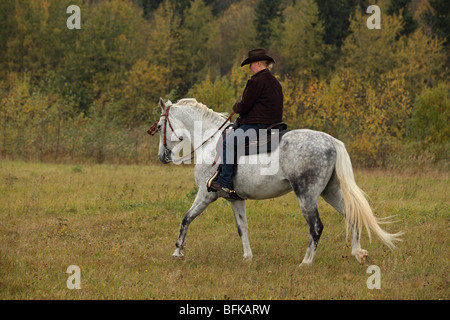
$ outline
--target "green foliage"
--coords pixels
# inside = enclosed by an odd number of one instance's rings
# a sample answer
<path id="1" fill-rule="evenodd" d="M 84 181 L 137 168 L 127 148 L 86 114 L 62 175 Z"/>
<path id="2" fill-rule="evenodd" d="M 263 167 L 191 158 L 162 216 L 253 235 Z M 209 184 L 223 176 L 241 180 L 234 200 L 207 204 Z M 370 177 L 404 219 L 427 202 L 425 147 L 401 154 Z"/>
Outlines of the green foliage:
<path id="1" fill-rule="evenodd" d="M 229 74 L 234 65 L 242 62 L 247 55 L 249 48 L 254 48 L 258 47 L 257 32 L 255 25 L 253 22 L 255 16 L 254 9 L 246 0 L 241 1 L 232 5 L 226 10 L 218 22 L 219 26 L 219 32 L 216 36 L 218 41 L 212 53 L 215 59 L 214 63 L 217 63 L 220 71 L 220 75 L 225 75 Z"/>
<path id="2" fill-rule="evenodd" d="M 441 84 L 436 87 L 426 89 L 417 97 L 413 107 L 412 117 L 408 122 L 408 128 L 409 138 L 418 142 L 422 149 L 426 149 L 434 151 L 438 160 L 450 156 L 449 144 L 450 132 L 449 124 L 450 120 L 450 87 L 446 84 Z"/>
<path id="3" fill-rule="evenodd" d="M 420 28 L 407 37 L 401 35 L 404 24 L 402 17 L 394 15 L 382 15 L 383 27 L 379 30 L 370 30 L 365 25 L 365 20 L 357 10 L 350 26 L 351 33 L 346 39 L 342 47 L 342 56 L 338 64 L 338 70 L 350 70 L 368 79 L 372 85 L 377 83 L 380 75 L 392 72 L 405 75 L 407 89 L 414 94 L 421 91 L 425 85 L 431 86 L 445 76 L 444 62 L 445 58 L 442 42 L 425 34 Z"/>
<path id="4" fill-rule="evenodd" d="M 183 81 L 183 76 L 185 73 L 185 64 L 181 39 L 180 26 L 182 17 L 177 12 L 173 3 L 169 1 L 164 1 L 159 8 L 155 11 L 149 24 L 150 31 L 147 44 L 148 49 L 144 57 L 140 57 L 155 67 L 160 67 L 166 69 L 167 73 L 153 76 L 163 80 L 166 84 L 166 93 L 177 88 Z M 160 92 L 160 97 L 164 94 Z"/>
<path id="5" fill-rule="evenodd" d="M 344 1 L 300 0 L 293 1 L 215 0 L 128 0 L 83 1 L 79 0 L 0 1 L 0 156 L 6 158 L 64 162 L 76 161 L 140 163 L 155 158 L 158 138 L 145 136 L 148 125 L 156 120 L 161 112 L 157 106 L 159 97 L 174 100 L 190 96 L 220 112 L 230 112 L 232 105 L 240 99 L 251 72 L 239 66 L 249 50 L 263 45 L 276 60 L 274 74 L 282 81 L 285 98 L 285 120 L 292 129 L 307 127 L 327 132 L 345 141 L 355 163 L 367 166 L 386 166 L 395 154 L 424 153 L 424 159 L 448 160 L 448 129 L 444 124 L 448 122 L 448 70 L 450 58 L 447 35 L 448 11 L 445 1 L 376 0 L 382 11 L 380 30 L 371 30 L 366 27 L 368 1 Z M 71 3 L 81 7 L 81 30 L 69 30 L 66 26 L 67 8 Z M 408 30 L 410 17 L 417 23 L 417 28 Z"/>
<path id="6" fill-rule="evenodd" d="M 403 41 L 399 39 L 401 31 L 403 27 L 403 22 L 401 18 L 396 16 L 389 16 L 382 14 L 382 28 L 378 30 L 376 29 L 372 30 L 367 28 L 365 18 L 361 13 L 357 9 L 350 23 L 350 34 L 345 40 L 342 46 L 342 55 L 340 61 L 338 61 L 338 69 L 343 70 L 349 70 L 367 78 L 373 85 L 378 81 L 379 75 L 391 71 L 401 63 L 407 63 L 407 61 L 401 61 L 398 53 L 402 46 Z"/>
<path id="7" fill-rule="evenodd" d="M 183 55 L 186 66 L 187 76 L 189 87 L 193 86 L 197 79 L 202 79 L 202 74 L 204 74 L 204 69 L 205 65 L 211 62 L 210 57 L 208 43 L 212 38 L 211 33 L 213 23 L 211 10 L 205 6 L 203 0 L 195 0 L 191 2 L 190 7 L 185 10 L 183 27 L 181 30 Z"/>
<path id="8" fill-rule="evenodd" d="M 397 14 L 397 15 L 401 14 L 403 18 L 404 23 L 404 27 L 402 31 L 402 34 L 408 35 L 416 30 L 417 26 L 417 22 L 414 18 L 411 9 L 411 0 L 390 0 L 390 4 L 387 9 L 387 14 Z"/>
<path id="9" fill-rule="evenodd" d="M 433 32 L 438 36 L 444 39 L 447 47 L 447 49 L 450 45 L 449 37 L 450 35 L 450 8 L 447 0 L 429 0 L 427 10 L 423 14 L 426 22 Z"/>
<path id="10" fill-rule="evenodd" d="M 79 32 L 75 31 L 76 42 L 68 52 L 67 60 L 62 75 L 64 79 L 64 85 L 63 93 L 78 96 L 82 111 L 87 111 L 90 104 L 101 95 L 103 91 L 119 86 L 124 75 L 145 52 L 144 37 L 144 30 L 145 22 L 140 11 L 129 3 L 117 0 L 112 0 L 93 5 L 83 16 L 82 28 Z"/>
<path id="11" fill-rule="evenodd" d="M 271 43 L 269 42 L 272 37 L 272 31 L 273 33 L 271 22 L 282 18 L 282 11 L 281 6 L 282 0 L 259 0 L 255 9 L 255 21 L 257 32 L 257 40 L 259 41 L 259 45 L 263 47 L 269 47 Z"/>
<path id="12" fill-rule="evenodd" d="M 356 4 L 354 0 L 334 1 L 320 0 L 316 0 L 319 11 L 319 17 L 324 23 L 325 33 L 323 37 L 325 43 L 336 47 L 340 47 L 347 36 L 348 35 L 349 21 L 350 14 L 354 12 Z"/>
<path id="13" fill-rule="evenodd" d="M 208 101 L 208 106 L 217 112 L 230 112 L 233 106 L 236 101 L 236 92 L 232 85 L 227 77 L 217 77 L 213 82 L 209 75 L 204 81 L 195 85 L 187 94 L 191 97 L 195 97 L 198 101 L 203 102 Z"/>
<path id="14" fill-rule="evenodd" d="M 323 22 L 319 20 L 319 14 L 317 4 L 312 0 L 299 0 L 293 5 L 287 7 L 284 12 L 284 21 L 280 26 L 281 30 L 274 35 L 277 37 L 272 40 L 272 50 L 279 53 L 284 73 L 294 75 L 299 71 L 311 69 L 315 75 L 324 74 L 320 71 L 324 63 L 325 54 L 328 49 L 323 40 L 324 32 Z"/>
<path id="15" fill-rule="evenodd" d="M 329 83 L 312 78 L 308 81 L 289 79 L 282 84 L 285 90 L 285 114 L 289 127 L 314 129 L 326 132 L 344 141 L 352 157 L 353 163 L 369 166 L 384 166 L 390 155 L 400 146 L 405 134 L 405 122 L 410 114 L 409 94 L 405 89 L 405 78 L 394 74 L 388 74 L 381 77 L 377 85 L 373 86 L 364 79 L 356 74 L 345 71 L 335 75 Z"/>

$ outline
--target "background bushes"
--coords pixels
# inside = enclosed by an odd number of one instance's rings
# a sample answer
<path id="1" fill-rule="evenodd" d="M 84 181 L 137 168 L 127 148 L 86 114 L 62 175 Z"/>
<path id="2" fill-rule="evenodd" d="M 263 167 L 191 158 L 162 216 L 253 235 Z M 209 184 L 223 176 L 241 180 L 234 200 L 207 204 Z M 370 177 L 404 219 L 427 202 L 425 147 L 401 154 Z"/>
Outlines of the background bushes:
<path id="1" fill-rule="evenodd" d="M 160 115 L 157 105 L 159 96 L 173 101 L 186 97 L 193 97 L 219 112 L 227 112 L 240 97 L 251 72 L 238 66 L 250 49 L 264 45 L 277 61 L 274 72 L 283 85 L 285 97 L 285 120 L 291 128 L 307 128 L 324 131 L 344 141 L 355 164 L 368 167 L 409 166 L 421 156 L 432 166 L 446 167 L 449 157 L 449 77 L 448 22 L 442 1 L 435 0 L 399 1 L 376 1 L 382 11 L 381 30 L 368 30 L 365 11 L 369 4 L 364 1 L 327 2 L 318 0 L 276 1 L 261 0 L 123 1 L 116 0 L 88 1 L 31 0 L 26 2 L 4 1 L 0 4 L 0 154 L 4 158 L 64 162 L 100 162 L 143 163 L 156 160 L 158 138 L 145 135 L 146 128 Z M 66 26 L 66 7 L 75 3 L 81 7 L 82 30 L 69 30 Z"/>

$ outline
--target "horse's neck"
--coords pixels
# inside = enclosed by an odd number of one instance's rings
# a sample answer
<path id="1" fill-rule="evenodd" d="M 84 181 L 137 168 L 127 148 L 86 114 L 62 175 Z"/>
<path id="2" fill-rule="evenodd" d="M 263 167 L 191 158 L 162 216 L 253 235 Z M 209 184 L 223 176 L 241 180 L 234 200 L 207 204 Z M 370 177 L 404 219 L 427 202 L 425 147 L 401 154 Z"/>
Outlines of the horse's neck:
<path id="1" fill-rule="evenodd" d="M 197 149 L 201 145 L 214 134 L 214 136 L 210 141 L 217 141 L 221 135 L 216 132 L 225 120 L 219 117 L 215 117 L 203 116 L 202 110 L 198 110 L 194 108 L 186 108 L 181 116 L 182 117 L 182 121 L 186 129 L 190 133 L 192 146 Z M 204 147 L 210 149 L 207 147 L 211 146 L 215 148 L 216 143 L 209 143 Z"/>

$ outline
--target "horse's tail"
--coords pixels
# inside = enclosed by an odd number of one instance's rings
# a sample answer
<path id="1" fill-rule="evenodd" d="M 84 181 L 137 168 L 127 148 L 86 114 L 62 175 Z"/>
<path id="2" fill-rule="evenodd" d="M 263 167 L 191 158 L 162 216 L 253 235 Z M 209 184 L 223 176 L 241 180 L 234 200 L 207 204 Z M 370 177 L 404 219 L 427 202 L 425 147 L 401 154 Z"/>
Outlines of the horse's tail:
<path id="1" fill-rule="evenodd" d="M 333 138 L 334 145 L 337 152 L 337 156 L 335 170 L 342 192 L 345 208 L 345 215 L 347 228 L 347 232 L 351 227 L 353 232 L 357 231 L 361 234 L 363 224 L 365 226 L 369 235 L 369 239 L 371 240 L 371 230 L 381 239 L 381 241 L 392 249 L 395 249 L 394 241 L 400 241 L 399 236 L 403 234 L 402 232 L 391 234 L 385 231 L 380 227 L 380 223 L 389 223 L 386 218 L 381 221 L 375 217 L 363 191 L 358 187 L 355 181 L 351 161 L 344 144 L 340 141 Z"/>

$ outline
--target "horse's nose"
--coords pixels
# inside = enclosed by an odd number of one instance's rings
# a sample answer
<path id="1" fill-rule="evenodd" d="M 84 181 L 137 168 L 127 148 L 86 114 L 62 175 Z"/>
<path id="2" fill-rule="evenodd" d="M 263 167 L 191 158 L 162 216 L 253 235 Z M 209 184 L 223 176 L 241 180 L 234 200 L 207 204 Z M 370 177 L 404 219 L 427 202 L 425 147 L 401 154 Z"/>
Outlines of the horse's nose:
<path id="1" fill-rule="evenodd" d="M 166 164 L 170 162 L 172 162 L 171 153 L 171 152 L 166 151 L 164 152 L 158 156 L 160 161 L 164 164 Z"/>
<path id="2" fill-rule="evenodd" d="M 159 158 L 160 162 L 164 163 L 162 164 L 167 164 L 168 162 L 168 160 L 165 154 L 161 155 L 159 155 Z"/>

